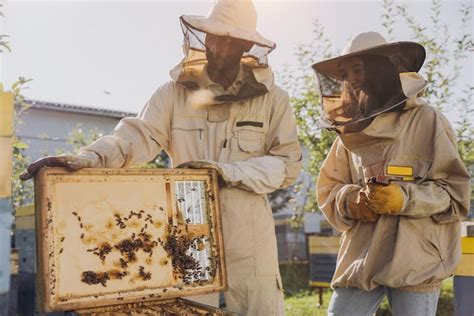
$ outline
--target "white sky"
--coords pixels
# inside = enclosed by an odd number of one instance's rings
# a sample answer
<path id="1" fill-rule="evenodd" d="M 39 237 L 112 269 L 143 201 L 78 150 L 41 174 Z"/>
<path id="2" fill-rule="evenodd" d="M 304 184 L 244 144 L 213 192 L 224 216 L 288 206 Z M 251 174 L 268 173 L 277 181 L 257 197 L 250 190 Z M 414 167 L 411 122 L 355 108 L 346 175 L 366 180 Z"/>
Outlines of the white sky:
<path id="1" fill-rule="evenodd" d="M 183 39 L 178 18 L 182 14 L 205 15 L 213 4 L 209 1 L 19 1 L 12 0 L 4 2 L 3 33 L 10 35 L 12 53 L 3 53 L 1 67 L 1 78 L 7 87 L 20 75 L 34 80 L 25 93 L 26 97 L 42 100 L 137 112 L 157 87 L 169 79 L 168 71 L 182 58 L 181 44 Z M 381 19 L 383 1 L 274 1 L 256 1 L 259 32 L 277 43 L 277 48 L 270 56 L 270 63 L 276 71 L 294 62 L 293 49 L 299 43 L 308 43 L 312 38 L 312 23 L 317 18 L 324 25 L 328 36 L 332 38 L 335 46 L 340 49 L 351 36 L 357 33 L 370 30 L 382 32 Z M 444 1 L 443 6 L 443 19 L 449 22 L 449 26 L 454 32 L 459 25 L 458 16 L 460 1 Z M 413 1 L 409 3 L 410 13 L 426 24 L 429 20 L 429 2 Z M 474 67 L 472 53 L 466 64 L 463 83 L 474 85 L 473 75 Z M 406 28 L 396 30 L 395 40 L 411 40 L 411 33 Z M 465 0 L 465 5 L 473 2 Z"/>

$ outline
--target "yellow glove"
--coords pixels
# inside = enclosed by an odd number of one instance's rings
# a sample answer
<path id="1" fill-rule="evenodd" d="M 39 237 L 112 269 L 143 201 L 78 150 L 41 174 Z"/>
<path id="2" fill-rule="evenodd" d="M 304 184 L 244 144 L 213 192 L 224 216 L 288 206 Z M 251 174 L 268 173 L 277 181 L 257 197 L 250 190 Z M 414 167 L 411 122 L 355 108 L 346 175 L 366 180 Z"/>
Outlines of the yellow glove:
<path id="1" fill-rule="evenodd" d="M 350 217 L 357 220 L 367 222 L 374 222 L 378 219 L 380 215 L 375 213 L 374 211 L 367 206 L 368 200 L 365 192 L 361 190 L 359 191 L 355 191 L 348 194 L 347 201 L 347 208 L 350 214 Z"/>
<path id="2" fill-rule="evenodd" d="M 379 214 L 396 215 L 400 213 L 403 207 L 405 200 L 403 192 L 400 186 L 396 182 L 392 182 L 388 185 L 376 184 L 368 184 L 367 192 L 366 194 L 368 198 L 367 206 L 375 212 Z"/>

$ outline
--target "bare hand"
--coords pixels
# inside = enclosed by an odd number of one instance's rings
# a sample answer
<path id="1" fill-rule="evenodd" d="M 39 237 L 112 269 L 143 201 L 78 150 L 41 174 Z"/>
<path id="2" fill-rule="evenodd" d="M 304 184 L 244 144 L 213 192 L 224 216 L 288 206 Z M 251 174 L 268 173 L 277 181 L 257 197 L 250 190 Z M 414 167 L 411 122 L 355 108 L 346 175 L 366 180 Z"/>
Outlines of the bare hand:
<path id="1" fill-rule="evenodd" d="M 20 179 L 24 181 L 33 178 L 39 170 L 43 167 L 65 167 L 69 169 L 74 171 L 86 168 L 100 167 L 101 164 L 99 156 L 93 152 L 84 152 L 77 155 L 51 156 L 42 158 L 30 164 L 27 169 L 24 173 L 20 175 Z"/>
<path id="2" fill-rule="evenodd" d="M 35 161 L 35 162 L 31 163 L 27 168 L 27 170 L 20 175 L 20 179 L 23 181 L 33 178 L 39 170 L 43 167 L 67 167 L 68 161 L 68 157 L 66 156 L 51 156 L 49 157 L 44 157 Z"/>

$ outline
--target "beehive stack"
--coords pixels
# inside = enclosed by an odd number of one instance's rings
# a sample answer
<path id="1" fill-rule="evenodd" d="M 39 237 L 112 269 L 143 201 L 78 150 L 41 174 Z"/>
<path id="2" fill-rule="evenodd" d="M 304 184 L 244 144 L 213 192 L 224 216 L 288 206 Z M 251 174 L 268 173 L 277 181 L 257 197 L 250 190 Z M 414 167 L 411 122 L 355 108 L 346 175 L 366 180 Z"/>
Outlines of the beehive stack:
<path id="1" fill-rule="evenodd" d="M 329 287 L 335 270 L 340 237 L 336 236 L 315 236 L 309 236 L 310 277 L 310 285 L 314 287 Z"/>
<path id="2" fill-rule="evenodd" d="M 461 261 L 456 269 L 453 283 L 454 291 L 454 309 L 455 315 L 472 315 L 474 308 L 473 294 L 474 290 L 474 224 L 471 222 L 464 222 L 463 225 L 466 231 L 466 235 L 461 238 L 461 246 L 462 254 Z"/>

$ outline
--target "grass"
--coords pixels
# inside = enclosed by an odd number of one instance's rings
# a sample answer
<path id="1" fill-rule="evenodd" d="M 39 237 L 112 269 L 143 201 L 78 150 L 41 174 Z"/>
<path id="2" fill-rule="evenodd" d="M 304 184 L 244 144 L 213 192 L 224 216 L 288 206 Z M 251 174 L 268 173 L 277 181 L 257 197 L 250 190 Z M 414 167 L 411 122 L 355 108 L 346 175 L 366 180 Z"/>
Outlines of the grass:
<path id="1" fill-rule="evenodd" d="M 293 316 L 320 316 L 327 315 L 327 310 L 332 292 L 331 290 L 325 290 L 323 296 L 323 304 L 319 306 L 319 301 L 317 291 L 312 291 L 304 290 L 295 294 L 289 295 L 285 297 L 285 309 L 286 315 Z M 453 291 L 453 280 L 451 278 L 444 281 L 442 287 L 438 307 L 437 316 L 449 316 L 454 314 Z M 376 314 L 378 316 L 386 316 L 391 315 L 388 302 L 385 298 Z"/>
<path id="2" fill-rule="evenodd" d="M 319 299 L 316 291 L 311 292 L 309 291 L 303 291 L 294 295 L 285 298 L 285 315 L 305 316 L 314 315 L 319 316 L 326 315 L 328 306 L 332 292 L 329 290 L 325 290 L 323 294 L 323 304 L 319 307 Z"/>

